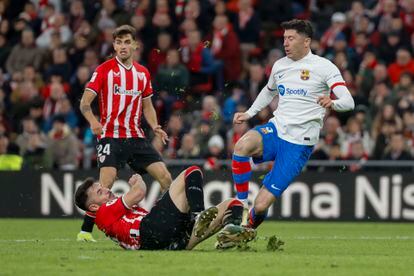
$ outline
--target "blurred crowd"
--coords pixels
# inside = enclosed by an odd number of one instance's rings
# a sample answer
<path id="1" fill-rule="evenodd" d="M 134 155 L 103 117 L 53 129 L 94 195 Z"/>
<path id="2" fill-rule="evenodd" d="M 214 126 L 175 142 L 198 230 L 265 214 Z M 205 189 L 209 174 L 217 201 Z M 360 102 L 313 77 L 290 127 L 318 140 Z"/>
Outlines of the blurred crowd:
<path id="1" fill-rule="evenodd" d="M 118 25 L 130 24 L 136 28 L 139 46 L 133 57 L 150 70 L 155 93 L 153 99 L 160 122 L 171 138 L 166 146 L 152 137 L 151 131 L 146 131 L 154 146 L 167 159 L 205 159 L 205 169 L 219 169 L 222 164 L 218 160 L 230 159 L 233 148 L 238 139 L 254 125 L 266 123 L 277 106 L 277 99 L 248 123 L 232 126 L 234 112 L 247 110 L 267 81 L 274 62 L 284 56 L 281 22 L 294 18 L 312 20 L 316 33 L 311 46 L 313 53 L 326 57 L 338 65 L 356 102 L 356 111 L 345 113 L 328 112 L 320 142 L 315 148 L 312 159 L 333 160 L 411 160 L 413 156 L 414 126 L 414 0 L 364 0 L 358 1 L 312 0 L 90 0 L 1 0 L 0 5 L 0 169 L 43 168 L 68 169 L 96 167 L 95 139 L 78 108 L 80 99 L 85 86 L 96 67 L 112 55 L 112 33 Z M 96 100 L 95 114 L 99 114 Z"/>

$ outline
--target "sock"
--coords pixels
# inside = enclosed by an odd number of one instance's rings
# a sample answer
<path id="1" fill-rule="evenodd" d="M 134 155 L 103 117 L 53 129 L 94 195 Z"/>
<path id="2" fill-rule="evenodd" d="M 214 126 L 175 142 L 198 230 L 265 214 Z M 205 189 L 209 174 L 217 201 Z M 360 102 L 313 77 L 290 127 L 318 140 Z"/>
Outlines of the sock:
<path id="1" fill-rule="evenodd" d="M 203 178 L 201 170 L 198 166 L 193 166 L 185 170 L 185 190 L 187 199 L 190 209 L 190 213 L 196 213 L 200 212 L 204 210 L 204 197 L 202 185 L 203 181 Z"/>
<path id="2" fill-rule="evenodd" d="M 240 200 L 234 199 L 235 200 L 231 201 L 224 214 L 223 219 L 223 225 L 232 224 L 236 225 L 240 225 L 242 221 L 243 211 L 243 204 Z"/>
<path id="3" fill-rule="evenodd" d="M 256 215 L 254 207 L 253 209 L 252 207 L 249 213 L 249 226 L 255 229 L 264 221 L 267 216 L 267 210 L 262 214 L 257 214 Z"/>
<path id="4" fill-rule="evenodd" d="M 239 156 L 235 154 L 233 154 L 232 166 L 233 178 L 235 185 L 235 186 L 237 193 L 237 197 L 239 200 L 246 201 L 248 196 L 249 185 L 249 181 L 251 177 L 252 171 L 251 173 L 250 157 Z"/>
<path id="5" fill-rule="evenodd" d="M 95 215 L 93 213 L 87 212 L 86 211 L 84 218 L 83 225 L 82 223 L 81 231 L 86 232 L 92 233 L 93 229 L 95 222 Z"/>

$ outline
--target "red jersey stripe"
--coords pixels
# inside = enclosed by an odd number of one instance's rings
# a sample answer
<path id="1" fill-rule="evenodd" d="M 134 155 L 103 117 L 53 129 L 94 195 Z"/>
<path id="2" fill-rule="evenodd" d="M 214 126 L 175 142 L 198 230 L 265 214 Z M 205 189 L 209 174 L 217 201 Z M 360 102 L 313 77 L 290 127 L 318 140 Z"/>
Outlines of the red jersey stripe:
<path id="1" fill-rule="evenodd" d="M 346 86 L 345 82 L 336 82 L 338 83 L 334 83 L 331 87 L 331 89 L 330 87 L 331 91 L 337 86 L 344 85 L 342 86 Z"/>

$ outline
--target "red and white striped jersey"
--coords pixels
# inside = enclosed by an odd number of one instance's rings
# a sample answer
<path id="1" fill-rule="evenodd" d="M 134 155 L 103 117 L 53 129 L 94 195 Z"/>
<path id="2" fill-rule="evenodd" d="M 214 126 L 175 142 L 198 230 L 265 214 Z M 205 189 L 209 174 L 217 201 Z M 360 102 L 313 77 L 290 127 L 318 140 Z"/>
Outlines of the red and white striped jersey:
<path id="1" fill-rule="evenodd" d="M 101 64 L 94 72 L 89 83 L 87 84 L 86 89 L 95 92 L 99 97 L 100 118 L 103 128 L 103 132 L 97 139 L 108 137 L 113 138 L 128 138 L 135 137 L 144 138 L 145 134 L 141 128 L 142 104 L 143 99 L 151 97 L 153 93 L 152 88 L 150 75 L 148 69 L 134 61 L 132 65 L 128 68 L 115 57 Z"/>
<path id="2" fill-rule="evenodd" d="M 141 221 L 148 213 L 145 209 L 135 206 L 133 208 L 129 208 L 124 204 L 122 196 L 120 197 L 100 206 L 96 214 L 95 225 L 115 242 L 125 249 L 138 250 L 140 247 L 140 225 Z"/>

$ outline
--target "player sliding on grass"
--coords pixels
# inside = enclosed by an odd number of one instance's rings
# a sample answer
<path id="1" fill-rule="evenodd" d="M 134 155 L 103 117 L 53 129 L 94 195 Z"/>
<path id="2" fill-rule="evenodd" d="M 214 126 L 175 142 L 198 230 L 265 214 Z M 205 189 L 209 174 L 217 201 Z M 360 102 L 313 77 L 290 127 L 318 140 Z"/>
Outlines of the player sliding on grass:
<path id="1" fill-rule="evenodd" d="M 219 244 L 227 244 L 236 245 L 242 242 L 251 241 L 256 235 L 256 230 L 239 226 L 241 222 L 243 210 L 243 204 L 238 200 L 232 198 L 204 211 L 203 190 L 202 186 L 203 182 L 202 173 L 198 167 L 194 166 L 182 172 L 173 182 L 168 190 L 149 212 L 137 205 L 146 195 L 146 186 L 140 175 L 136 174 L 131 177 L 128 183 L 131 187 L 130 191 L 118 198 L 107 188 L 90 178 L 85 180 L 75 193 L 75 202 L 78 207 L 84 210 L 96 213 L 95 223 L 99 229 L 125 249 L 172 250 L 192 249 L 199 243 L 222 229 L 217 237 Z"/>
<path id="2" fill-rule="evenodd" d="M 232 163 L 232 171 L 238 198 L 246 203 L 248 195 L 248 187 L 251 176 L 250 157 L 257 163 L 269 161 L 274 161 L 273 167 L 263 180 L 263 186 L 255 199 L 254 206 L 250 211 L 248 224 L 256 229 L 266 217 L 267 210 L 276 200 L 300 172 L 308 160 L 319 137 L 319 132 L 323 124 L 323 119 L 327 108 L 340 112 L 352 110 L 354 106 L 353 98 L 347 88 L 339 70 L 333 63 L 326 59 L 313 54 L 310 49 L 313 32 L 312 27 L 309 21 L 295 19 L 281 24 L 284 29 L 284 45 L 286 56 L 274 63 L 267 85 L 263 88 L 251 107 L 245 113 L 236 113 L 234 117 L 234 123 L 239 124 L 248 120 L 271 103 L 275 96 L 279 95 L 278 106 L 274 112 L 274 116 L 267 124 L 259 126 L 247 132 L 235 145 Z M 337 100 L 331 100 L 330 95 L 331 90 L 335 95 Z"/>

